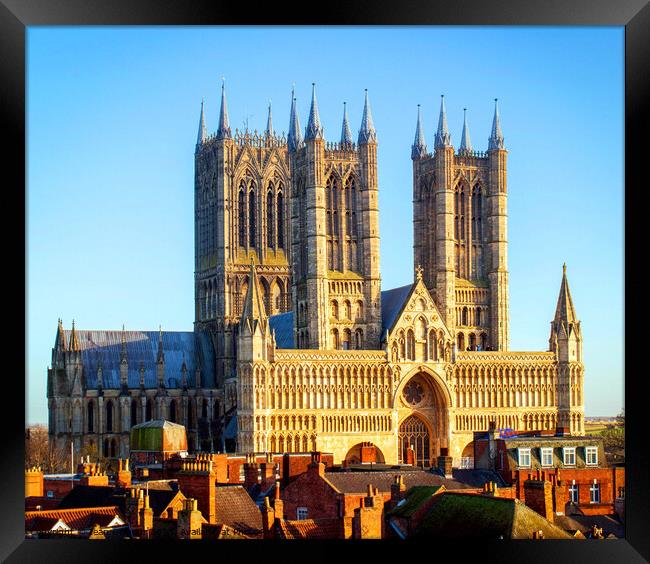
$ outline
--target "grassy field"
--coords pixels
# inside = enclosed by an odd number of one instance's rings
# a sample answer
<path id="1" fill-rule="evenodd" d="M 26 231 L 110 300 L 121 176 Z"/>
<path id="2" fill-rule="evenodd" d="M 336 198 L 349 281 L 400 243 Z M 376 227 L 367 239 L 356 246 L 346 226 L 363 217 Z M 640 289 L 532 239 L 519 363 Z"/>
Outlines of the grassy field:
<path id="1" fill-rule="evenodd" d="M 621 424 L 614 422 L 604 422 L 594 421 L 592 422 L 585 422 L 585 433 L 593 435 L 595 434 L 599 434 L 606 429 L 610 427 L 617 427 Z"/>

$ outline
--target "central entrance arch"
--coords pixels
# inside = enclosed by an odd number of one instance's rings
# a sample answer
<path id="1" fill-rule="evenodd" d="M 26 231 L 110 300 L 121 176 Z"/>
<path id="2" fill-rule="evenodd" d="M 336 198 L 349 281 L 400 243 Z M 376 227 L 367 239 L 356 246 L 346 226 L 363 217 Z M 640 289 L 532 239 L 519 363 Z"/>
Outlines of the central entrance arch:
<path id="1" fill-rule="evenodd" d="M 425 367 L 420 367 L 405 378 L 403 385 L 398 389 L 395 404 L 398 410 L 399 423 L 397 441 L 398 462 L 404 464 L 413 464 L 420 467 L 429 467 L 434 466 L 442 448 L 448 448 L 450 395 L 443 380 L 435 374 L 430 373 Z"/>

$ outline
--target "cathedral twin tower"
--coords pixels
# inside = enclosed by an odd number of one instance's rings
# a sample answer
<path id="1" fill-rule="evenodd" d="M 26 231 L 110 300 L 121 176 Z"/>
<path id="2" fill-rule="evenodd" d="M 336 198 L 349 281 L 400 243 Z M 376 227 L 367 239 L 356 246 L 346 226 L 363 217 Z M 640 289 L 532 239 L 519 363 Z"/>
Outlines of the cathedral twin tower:
<path id="1" fill-rule="evenodd" d="M 196 329 L 209 329 L 215 339 L 218 369 L 227 378 L 235 372 L 237 324 L 248 288 L 251 260 L 259 278 L 267 315 L 293 311 L 294 347 L 301 349 L 379 349 L 382 342 L 377 161 L 377 139 L 367 94 L 356 144 L 352 137 L 345 104 L 340 142 L 325 142 L 313 85 L 310 112 L 303 139 L 293 91 L 288 135 L 280 137 L 274 132 L 270 105 L 266 130 L 262 134 L 230 130 L 225 90 L 222 85 L 220 117 L 216 134 L 208 138 L 202 104 L 196 151 L 196 287 Z M 458 154 L 452 146 L 442 97 L 434 154 L 428 153 L 419 111 L 413 148 L 414 263 L 423 270 L 424 281 L 439 306 L 446 325 L 455 333 L 457 350 L 508 350 L 508 288 L 506 212 L 506 156 L 497 105 L 487 153 L 473 151 L 466 118 Z"/>

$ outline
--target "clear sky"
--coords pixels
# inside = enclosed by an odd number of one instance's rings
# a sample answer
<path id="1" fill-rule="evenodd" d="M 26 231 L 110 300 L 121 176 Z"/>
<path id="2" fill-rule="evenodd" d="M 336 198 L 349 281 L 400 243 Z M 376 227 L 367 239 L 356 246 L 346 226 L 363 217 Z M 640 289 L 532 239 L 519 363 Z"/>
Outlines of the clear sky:
<path id="1" fill-rule="evenodd" d="M 27 423 L 47 422 L 46 377 L 59 316 L 67 329 L 75 318 L 77 328 L 151 330 L 191 330 L 193 321 L 193 159 L 201 98 L 205 97 L 208 131 L 216 131 L 221 77 L 225 78 L 232 127 L 265 128 L 267 103 L 272 100 L 275 131 L 287 130 L 291 87 L 294 82 L 302 128 L 307 121 L 311 83 L 316 82 L 321 118 L 328 141 L 340 138 L 343 100 L 347 102 L 354 136 L 361 121 L 364 88 L 368 88 L 378 140 L 382 288 L 387 289 L 413 281 L 412 236 L 412 166 L 409 151 L 414 137 L 417 103 L 421 104 L 427 144 L 432 149 L 441 93 L 445 94 L 452 143 L 458 147 L 466 106 L 473 148 L 485 151 L 492 121 L 494 98 L 498 96 L 508 159 L 508 206 L 511 350 L 546 350 L 565 260 L 574 303 L 583 326 L 586 415 L 615 415 L 623 406 L 623 281 L 624 31 L 622 27 L 390 27 L 378 28 L 142 27 L 28 28 L 27 119 Z"/>

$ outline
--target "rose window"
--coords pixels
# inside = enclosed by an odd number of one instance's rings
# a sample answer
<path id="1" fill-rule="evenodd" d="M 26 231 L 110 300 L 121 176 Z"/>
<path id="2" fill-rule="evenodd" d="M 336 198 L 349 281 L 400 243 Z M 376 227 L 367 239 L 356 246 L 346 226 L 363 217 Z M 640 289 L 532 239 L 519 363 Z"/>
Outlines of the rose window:
<path id="1" fill-rule="evenodd" d="M 425 394 L 424 388 L 420 382 L 414 382 L 412 381 L 407 384 L 404 389 L 403 394 L 404 397 L 409 404 L 414 406 L 422 402 Z"/>

